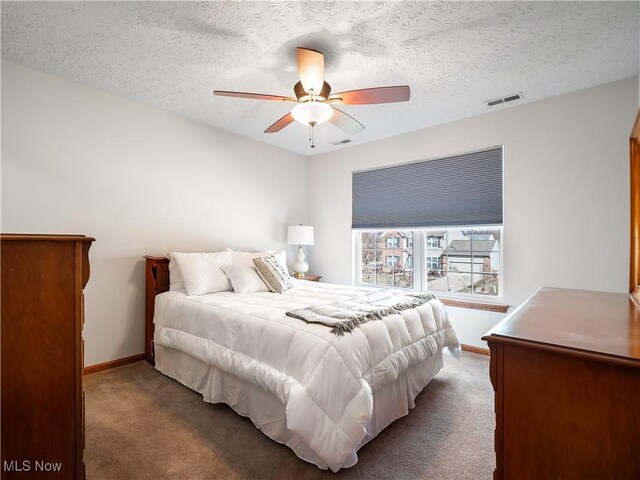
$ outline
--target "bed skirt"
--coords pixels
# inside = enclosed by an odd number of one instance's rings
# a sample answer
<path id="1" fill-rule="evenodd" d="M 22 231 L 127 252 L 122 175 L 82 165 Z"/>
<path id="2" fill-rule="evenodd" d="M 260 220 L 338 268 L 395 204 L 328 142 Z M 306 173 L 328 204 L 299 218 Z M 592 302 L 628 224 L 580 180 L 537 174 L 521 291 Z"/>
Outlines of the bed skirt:
<path id="1" fill-rule="evenodd" d="M 323 469 L 327 469 L 327 465 L 294 433 L 287 429 L 286 406 L 270 393 L 233 375 L 205 363 L 183 352 L 156 344 L 155 349 L 155 363 L 156 369 L 202 395 L 204 400 L 211 403 L 225 403 L 242 416 L 249 417 L 257 428 L 275 441 L 285 444 L 293 450 L 298 457 Z M 371 419 L 366 428 L 367 433 L 353 453 L 345 461 L 341 468 L 351 467 L 357 463 L 357 450 L 372 439 L 393 421 L 405 415 L 415 406 L 414 399 L 438 372 L 443 366 L 443 353 L 441 349 L 422 363 L 410 368 L 398 377 L 395 382 L 385 385 L 373 391 L 373 409 Z"/>

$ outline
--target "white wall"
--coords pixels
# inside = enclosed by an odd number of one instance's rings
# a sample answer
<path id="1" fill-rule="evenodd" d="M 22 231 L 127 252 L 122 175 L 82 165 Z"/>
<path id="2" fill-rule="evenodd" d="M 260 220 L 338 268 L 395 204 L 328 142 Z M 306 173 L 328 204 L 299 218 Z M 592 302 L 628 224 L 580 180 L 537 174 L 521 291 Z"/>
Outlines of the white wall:
<path id="1" fill-rule="evenodd" d="M 328 282 L 348 283 L 352 281 L 351 171 L 466 152 L 504 144 L 504 302 L 515 308 L 541 285 L 622 292 L 627 290 L 628 273 L 629 201 L 628 140 L 636 112 L 639 79 L 635 77 L 546 100 L 500 110 L 483 115 L 313 157 L 309 160 L 309 221 L 317 229 L 312 268 Z M 501 319 L 503 315 L 460 309 L 450 309 L 463 343 L 481 346 L 480 335 Z"/>
<path id="2" fill-rule="evenodd" d="M 539 286 L 546 285 L 626 292 L 627 282 L 628 234 L 628 138 L 637 108 L 637 77 L 558 97 L 508 109 L 306 159 L 145 105 L 4 60 L 2 64 L 2 232 L 81 233 L 98 238 L 90 252 L 92 273 L 87 290 L 85 336 L 87 365 L 143 352 L 144 270 L 142 255 L 174 250 L 214 250 L 229 246 L 240 249 L 283 248 L 286 225 L 307 221 L 316 227 L 316 245 L 306 249 L 312 272 L 329 282 L 352 283 L 351 171 L 459 153 L 500 144 L 505 145 L 504 301 L 514 308 Z M 450 309 L 463 343 L 482 346 L 479 337 L 503 315 L 463 309 Z M 304 189 L 308 179 L 308 206 Z"/>
<path id="3" fill-rule="evenodd" d="M 286 226 L 306 221 L 307 204 L 305 190 L 307 162 L 303 157 L 182 118 L 164 111 L 7 61 L 2 59 L 2 232 L 71 233 L 87 234 L 98 239 L 90 250 L 91 276 L 86 292 L 85 365 L 89 365 L 144 352 L 144 254 L 159 254 L 171 250 L 196 251 L 221 249 L 227 246 L 240 249 L 284 248 Z"/>

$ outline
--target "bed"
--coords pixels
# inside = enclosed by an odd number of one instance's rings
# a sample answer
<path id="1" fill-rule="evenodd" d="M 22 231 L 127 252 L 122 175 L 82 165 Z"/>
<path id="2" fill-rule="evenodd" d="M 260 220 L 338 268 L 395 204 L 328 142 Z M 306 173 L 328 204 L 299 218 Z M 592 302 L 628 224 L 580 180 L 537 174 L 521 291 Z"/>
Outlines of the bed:
<path id="1" fill-rule="evenodd" d="M 293 279 L 293 288 L 279 294 L 266 292 L 248 293 L 223 292 L 189 297 L 184 291 L 169 291 L 168 259 L 147 256 L 146 341 L 147 360 L 161 372 L 200 393 L 207 402 L 227 404 L 241 415 L 249 417 L 257 428 L 274 440 L 287 445 L 301 458 L 322 468 L 336 471 L 356 464 L 358 449 L 396 419 L 407 414 L 414 405 L 415 398 L 443 366 L 443 351 L 446 347 L 456 354 L 459 348 L 458 341 L 445 309 L 439 300 L 433 299 L 422 305 L 367 322 L 345 335 L 334 335 L 326 325 L 309 323 L 287 316 L 285 312 L 313 305 L 330 303 L 362 296 L 372 289 L 325 284 Z"/>

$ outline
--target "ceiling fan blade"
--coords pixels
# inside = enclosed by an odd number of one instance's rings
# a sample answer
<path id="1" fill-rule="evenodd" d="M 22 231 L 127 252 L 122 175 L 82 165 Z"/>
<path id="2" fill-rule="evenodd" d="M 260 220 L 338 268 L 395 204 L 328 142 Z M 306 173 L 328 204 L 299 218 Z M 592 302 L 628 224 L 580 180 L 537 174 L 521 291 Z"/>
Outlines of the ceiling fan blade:
<path id="1" fill-rule="evenodd" d="M 266 129 L 264 133 L 274 133 L 278 132 L 293 122 L 294 120 L 293 116 L 289 113 L 279 119 L 273 124 L 270 127 Z"/>
<path id="2" fill-rule="evenodd" d="M 225 91 L 215 90 L 213 95 L 232 97 L 252 99 L 258 100 L 279 101 L 291 101 L 296 102 L 297 100 L 291 97 L 286 97 L 274 95 L 260 94 L 243 92 Z"/>
<path id="3" fill-rule="evenodd" d="M 298 73 L 300 80 L 305 92 L 309 93 L 312 88 L 317 95 L 321 92 L 324 84 L 324 55 L 319 51 L 298 47 L 297 50 L 297 61 Z"/>
<path id="4" fill-rule="evenodd" d="M 334 107 L 333 106 L 334 112 L 333 116 L 328 120 L 333 124 L 344 131 L 350 134 L 356 134 L 364 130 L 365 128 L 362 124 L 344 112 Z"/>
<path id="5" fill-rule="evenodd" d="M 373 104 L 390 103 L 406 101 L 410 100 L 410 87 L 406 86 L 393 86 L 354 90 L 334 94 L 329 98 L 341 98 L 341 103 L 347 105 L 362 105 Z"/>

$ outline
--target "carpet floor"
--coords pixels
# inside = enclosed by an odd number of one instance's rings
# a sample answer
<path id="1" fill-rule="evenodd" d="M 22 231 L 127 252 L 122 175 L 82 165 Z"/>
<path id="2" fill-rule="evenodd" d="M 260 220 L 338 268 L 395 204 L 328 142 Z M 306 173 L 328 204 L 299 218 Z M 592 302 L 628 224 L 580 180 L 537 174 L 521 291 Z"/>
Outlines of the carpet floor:
<path id="1" fill-rule="evenodd" d="M 491 479 L 494 466 L 493 435 L 494 424 L 493 394 L 488 375 L 488 356 L 464 352 L 459 360 L 445 355 L 445 367 L 416 399 L 416 407 L 405 417 L 398 419 L 358 452 L 358 464 L 335 474 L 301 460 L 287 447 L 273 441 L 258 431 L 249 419 L 239 416 L 226 405 L 205 403 L 200 395 L 158 372 L 145 361 L 85 376 L 86 414 L 86 439 L 85 460 L 88 480 L 109 479 L 358 479 L 366 480 L 387 479 Z"/>

